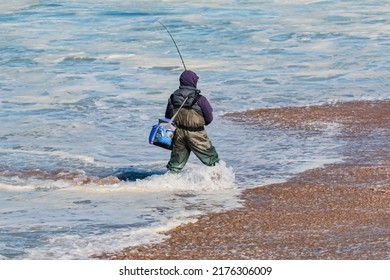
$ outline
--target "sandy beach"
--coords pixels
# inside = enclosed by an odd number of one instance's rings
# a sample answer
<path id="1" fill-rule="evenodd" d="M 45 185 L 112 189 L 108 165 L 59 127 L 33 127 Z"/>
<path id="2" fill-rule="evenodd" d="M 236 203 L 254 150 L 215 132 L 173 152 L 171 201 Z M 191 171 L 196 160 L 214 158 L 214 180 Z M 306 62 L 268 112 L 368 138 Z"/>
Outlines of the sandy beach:
<path id="1" fill-rule="evenodd" d="M 260 186 L 245 190 L 241 195 L 243 202 L 240 208 L 219 213 L 214 213 L 199 217 L 197 222 L 183 225 L 164 233 L 168 237 L 163 243 L 126 248 L 119 252 L 104 253 L 100 258 L 105 259 L 201 259 L 205 260 L 216 259 L 222 260 L 227 259 L 296 259 L 390 259 L 390 101 L 359 101 L 317 106 L 263 109 L 227 114 L 224 118 L 260 127 L 264 129 L 278 127 L 282 130 L 294 130 L 301 132 L 320 131 L 333 127 L 337 127 L 335 138 L 342 139 L 344 144 L 338 148 L 342 161 L 297 174 L 284 183 Z"/>

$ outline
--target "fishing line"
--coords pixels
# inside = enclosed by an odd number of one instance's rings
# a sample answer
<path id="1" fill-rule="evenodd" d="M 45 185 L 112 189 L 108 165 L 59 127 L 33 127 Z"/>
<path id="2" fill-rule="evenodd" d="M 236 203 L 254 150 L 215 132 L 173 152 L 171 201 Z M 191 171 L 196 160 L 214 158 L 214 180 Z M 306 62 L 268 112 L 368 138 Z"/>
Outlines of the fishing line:
<path id="1" fill-rule="evenodd" d="M 161 24 L 165 29 L 168 33 L 172 40 L 177 50 L 182 62 L 184 69 L 187 70 L 183 59 L 180 51 L 173 37 L 168 29 L 163 23 L 158 20 L 156 21 Z"/>

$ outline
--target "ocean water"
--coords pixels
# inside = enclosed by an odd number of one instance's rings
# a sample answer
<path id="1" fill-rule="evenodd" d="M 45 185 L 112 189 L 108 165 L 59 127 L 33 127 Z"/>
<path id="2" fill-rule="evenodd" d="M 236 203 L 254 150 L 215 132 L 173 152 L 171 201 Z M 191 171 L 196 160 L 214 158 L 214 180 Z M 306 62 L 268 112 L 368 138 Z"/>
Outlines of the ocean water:
<path id="1" fill-rule="evenodd" d="M 269 129 L 233 123 L 222 116 L 227 112 L 241 111 L 253 108 L 303 106 L 353 100 L 380 100 L 389 98 L 390 46 L 390 2 L 384 1 L 247 0 L 206 1 L 202 0 L 189 3 L 177 0 L 128 1 L 112 0 L 99 1 L 16 0 L 0 2 L 0 259 L 89 259 L 103 251 L 112 252 L 128 246 L 161 241 L 164 237 L 158 233 L 208 212 L 239 207 L 238 195 L 243 189 L 284 180 L 299 171 L 343 160 L 337 150 L 344 143 L 332 137 L 337 133 L 337 127 L 331 126 L 324 132 L 298 132 Z M 163 115 L 168 97 L 178 87 L 178 78 L 183 68 L 173 42 L 157 20 L 161 21 L 169 28 L 181 51 L 186 65 L 200 76 L 198 86 L 214 107 L 215 119 L 207 130 L 223 162 L 214 168 L 204 167 L 193 155 L 182 174 L 166 174 L 165 166 L 170 152 L 148 144 L 147 139 L 151 126 Z"/>

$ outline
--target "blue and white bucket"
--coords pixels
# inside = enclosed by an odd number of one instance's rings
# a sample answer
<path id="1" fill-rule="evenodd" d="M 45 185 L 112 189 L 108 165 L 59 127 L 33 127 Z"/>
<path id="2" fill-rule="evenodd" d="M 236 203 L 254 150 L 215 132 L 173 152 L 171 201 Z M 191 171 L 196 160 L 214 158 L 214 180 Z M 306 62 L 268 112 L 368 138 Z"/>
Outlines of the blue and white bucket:
<path id="1" fill-rule="evenodd" d="M 172 123 L 170 119 L 166 118 L 160 118 L 158 123 L 152 126 L 152 128 L 149 137 L 149 143 L 169 150 L 172 150 L 172 141 L 176 128 Z"/>

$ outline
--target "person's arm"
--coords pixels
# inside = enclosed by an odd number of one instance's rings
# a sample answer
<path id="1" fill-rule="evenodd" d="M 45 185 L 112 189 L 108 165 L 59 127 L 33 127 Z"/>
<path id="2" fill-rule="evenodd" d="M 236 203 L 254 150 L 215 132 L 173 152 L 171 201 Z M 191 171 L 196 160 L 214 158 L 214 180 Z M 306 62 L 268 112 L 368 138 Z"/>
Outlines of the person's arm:
<path id="1" fill-rule="evenodd" d="M 172 108 L 171 103 L 171 98 L 169 98 L 165 112 L 165 118 L 169 118 L 173 117 L 171 115 L 171 106 Z"/>
<path id="2" fill-rule="evenodd" d="M 200 98 L 199 97 L 198 104 L 202 110 L 203 116 L 205 120 L 205 124 L 207 125 L 211 123 L 213 119 L 213 109 L 210 104 L 206 97 L 204 97 L 203 94 Z"/>

